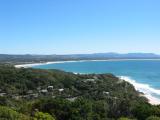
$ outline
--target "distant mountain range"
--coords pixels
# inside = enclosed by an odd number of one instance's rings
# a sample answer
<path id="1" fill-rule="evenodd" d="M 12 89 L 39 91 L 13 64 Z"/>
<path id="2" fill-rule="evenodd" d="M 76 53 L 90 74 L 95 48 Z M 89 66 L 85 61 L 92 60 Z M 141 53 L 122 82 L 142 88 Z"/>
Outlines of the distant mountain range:
<path id="1" fill-rule="evenodd" d="M 27 63 L 42 62 L 55 61 L 72 60 L 97 60 L 114 59 L 160 59 L 160 55 L 152 53 L 129 53 L 125 54 L 113 53 L 96 53 L 92 54 L 76 54 L 60 55 L 55 55 L 57 54 L 51 55 L 33 55 L 29 54 L 23 55 L 14 55 L 4 54 L 0 54 L 0 62 L 3 63 L 25 63 L 23 62 Z"/>
<path id="2" fill-rule="evenodd" d="M 67 57 L 77 58 L 81 58 L 96 59 L 150 59 L 154 58 L 152 59 L 160 58 L 160 55 L 159 55 L 152 53 L 129 53 L 125 54 L 113 53 L 95 53 L 93 54 L 79 54 L 65 55 Z"/>

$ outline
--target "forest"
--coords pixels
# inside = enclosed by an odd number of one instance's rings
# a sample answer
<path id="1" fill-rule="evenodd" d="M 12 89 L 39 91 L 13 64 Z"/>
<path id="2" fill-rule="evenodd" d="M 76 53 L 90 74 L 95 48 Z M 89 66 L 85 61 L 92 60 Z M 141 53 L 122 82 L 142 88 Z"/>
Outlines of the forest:
<path id="1" fill-rule="evenodd" d="M 156 106 L 149 104 L 147 98 L 144 97 L 143 94 L 135 90 L 135 88 L 129 83 L 111 74 L 75 74 L 58 70 L 47 70 L 27 68 L 15 68 L 14 66 L 1 64 L 0 67 L 0 118 L 3 120 L 160 120 L 160 106 Z"/>

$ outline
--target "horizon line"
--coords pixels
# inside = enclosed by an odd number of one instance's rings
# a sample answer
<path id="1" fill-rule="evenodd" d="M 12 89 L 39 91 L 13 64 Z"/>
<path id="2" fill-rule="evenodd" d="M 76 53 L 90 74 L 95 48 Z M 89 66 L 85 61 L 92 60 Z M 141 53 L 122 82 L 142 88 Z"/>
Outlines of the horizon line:
<path id="1" fill-rule="evenodd" d="M 160 53 L 148 52 L 123 52 L 125 53 L 121 52 L 99 52 L 93 53 L 95 52 L 91 53 L 73 53 L 59 54 L 41 54 L 37 53 L 39 54 L 31 53 L 23 53 L 25 54 L 19 53 L 21 54 L 13 53 L 0 53 L 0 55 L 86 55 L 90 54 L 88 55 L 93 54 L 149 54 L 160 55 Z"/>

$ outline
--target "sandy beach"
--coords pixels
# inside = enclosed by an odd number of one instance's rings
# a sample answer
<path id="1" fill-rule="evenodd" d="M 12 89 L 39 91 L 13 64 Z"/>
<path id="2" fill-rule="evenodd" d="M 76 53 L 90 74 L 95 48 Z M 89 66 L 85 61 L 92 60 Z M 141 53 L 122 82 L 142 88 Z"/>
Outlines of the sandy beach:
<path id="1" fill-rule="evenodd" d="M 15 65 L 16 68 L 23 68 L 21 67 L 26 68 L 27 68 L 35 66 L 43 65 L 52 64 L 61 63 L 65 63 L 69 62 L 67 63 L 72 62 L 84 62 L 88 60 L 80 60 L 78 61 L 57 61 L 49 62 L 39 63 L 27 64 Z"/>
<path id="2" fill-rule="evenodd" d="M 60 63 L 73 62 L 81 62 L 94 61 L 125 61 L 132 60 L 130 61 L 135 60 L 149 60 L 160 61 L 160 59 L 109 59 L 107 60 L 80 60 L 66 61 L 55 61 L 51 62 L 37 63 L 25 64 L 15 65 L 16 68 L 23 68 L 21 67 L 26 68 L 27 68 L 35 66 L 43 65 L 52 64 Z"/>
<path id="3" fill-rule="evenodd" d="M 143 93 L 142 97 L 143 96 L 144 96 L 148 99 L 150 104 L 155 105 L 159 105 L 160 103 L 160 99 L 157 98 L 152 95 L 152 93 L 157 93 L 159 95 L 160 94 L 160 90 L 155 89 L 151 87 L 147 84 L 145 84 L 139 83 L 134 80 L 133 80 L 129 77 L 124 76 L 120 76 L 119 78 L 128 82 L 134 86 L 136 90 Z"/>
<path id="4" fill-rule="evenodd" d="M 155 89 L 146 84 L 137 83 L 136 81 L 131 79 L 131 78 L 124 76 L 118 76 L 119 78 L 124 80 L 130 83 L 134 86 L 137 91 L 144 93 L 144 95 L 147 99 L 148 97 L 149 103 L 150 103 L 154 105 L 159 105 L 160 103 L 160 99 L 157 98 L 151 95 L 153 93 L 160 94 L 160 90 Z M 15 65 L 16 68 L 27 68 L 35 66 L 44 65 L 50 64 L 63 63 L 79 62 L 95 61 L 119 61 L 134 60 L 160 60 L 160 59 L 110 59 L 106 60 L 85 60 L 69 61 L 57 61 L 42 63 L 25 64 L 19 65 Z"/>
<path id="5" fill-rule="evenodd" d="M 39 63 L 27 64 L 15 65 L 16 68 L 22 68 L 20 67 L 27 68 L 35 66 L 44 65 L 51 64 L 64 63 L 76 62 L 80 62 L 93 61 L 114 61 L 112 60 L 77 60 L 73 61 L 57 61 L 49 62 Z"/>

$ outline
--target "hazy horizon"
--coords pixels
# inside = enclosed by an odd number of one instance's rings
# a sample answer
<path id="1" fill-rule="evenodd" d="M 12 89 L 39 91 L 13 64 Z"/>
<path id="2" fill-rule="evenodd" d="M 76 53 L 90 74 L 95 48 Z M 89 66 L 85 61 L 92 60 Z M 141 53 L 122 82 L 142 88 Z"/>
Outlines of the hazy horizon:
<path id="1" fill-rule="evenodd" d="M 0 55 L 82 55 L 80 54 L 84 55 L 87 54 L 85 55 L 90 54 L 110 54 L 108 53 L 115 54 L 151 54 L 160 55 L 160 54 L 156 53 L 142 52 L 132 52 L 126 53 L 112 52 L 99 52 L 95 53 L 78 53 L 64 54 L 53 54 L 55 53 L 51 54 L 38 54 L 34 53 L 36 54 L 32 53 L 34 54 L 30 53 L 26 53 L 22 54 L 24 53 L 20 54 L 14 53 L 8 54 L 4 53 L 0 53 Z"/>

